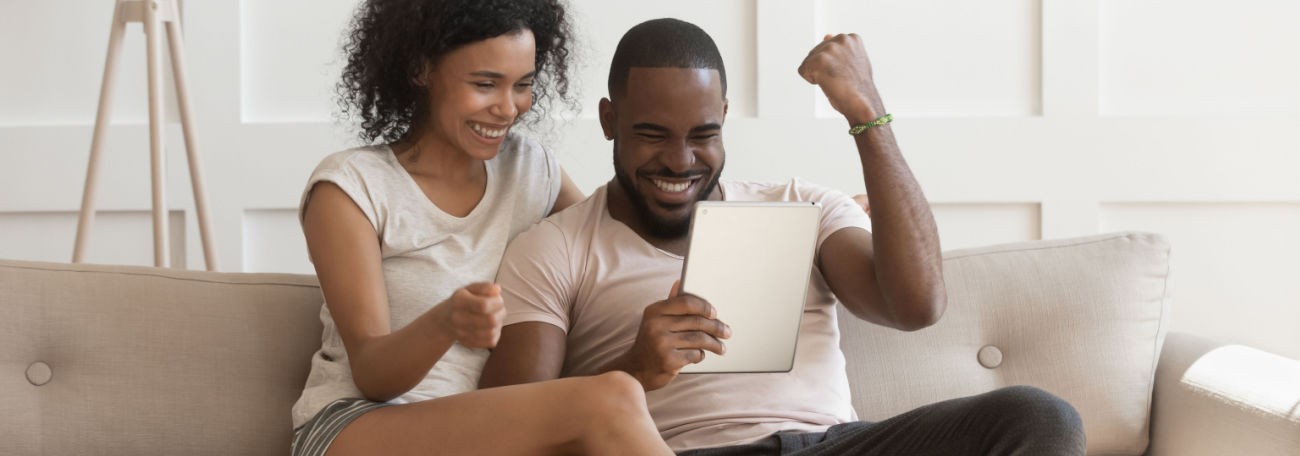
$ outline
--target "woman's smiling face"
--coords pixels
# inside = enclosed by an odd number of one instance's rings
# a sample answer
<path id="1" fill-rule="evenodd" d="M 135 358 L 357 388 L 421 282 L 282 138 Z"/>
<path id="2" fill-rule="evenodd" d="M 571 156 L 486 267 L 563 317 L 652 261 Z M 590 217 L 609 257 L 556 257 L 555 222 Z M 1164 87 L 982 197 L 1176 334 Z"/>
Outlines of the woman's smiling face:
<path id="1" fill-rule="evenodd" d="M 462 46 L 444 55 L 426 72 L 425 79 L 428 88 L 429 118 L 425 125 L 424 136 L 432 136 L 426 139 L 463 152 L 476 159 L 488 160 L 495 156 L 508 131 L 522 114 L 530 109 L 533 99 L 532 89 L 535 72 L 535 42 L 531 30 L 523 29 Z"/>

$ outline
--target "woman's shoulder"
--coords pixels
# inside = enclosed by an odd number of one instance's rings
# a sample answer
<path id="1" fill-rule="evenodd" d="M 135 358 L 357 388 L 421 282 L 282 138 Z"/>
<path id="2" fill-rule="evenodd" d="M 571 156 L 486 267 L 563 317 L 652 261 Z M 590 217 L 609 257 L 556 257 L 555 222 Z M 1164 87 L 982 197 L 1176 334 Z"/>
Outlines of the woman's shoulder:
<path id="1" fill-rule="evenodd" d="M 394 165 L 391 150 L 385 145 L 356 147 L 332 153 L 324 157 L 312 172 L 308 183 L 309 187 L 320 180 L 331 181 L 341 186 L 348 185 L 359 188 L 381 187 L 388 186 L 400 177 L 394 173 Z"/>
<path id="2" fill-rule="evenodd" d="M 553 152 L 528 134 L 511 130 L 507 135 L 500 148 L 497 159 L 507 163 L 515 163 L 530 164 L 539 162 L 554 161 Z"/>
<path id="3" fill-rule="evenodd" d="M 315 171 L 355 169 L 387 165 L 390 149 L 385 145 L 356 147 L 331 153 L 323 158 L 317 166 Z"/>
<path id="4" fill-rule="evenodd" d="M 331 153 L 323 158 L 310 175 L 301 195 L 299 205 L 299 220 L 303 221 L 306 208 L 312 193 L 318 183 L 327 182 L 333 184 L 343 191 L 363 212 L 376 230 L 381 229 L 372 198 L 377 191 L 373 177 L 375 165 L 385 160 L 388 149 L 384 146 L 367 146 L 353 148 Z"/>
<path id="5" fill-rule="evenodd" d="M 528 204 L 546 210 L 535 216 L 539 218 L 545 216 L 558 193 L 561 182 L 561 170 L 559 162 L 554 152 L 526 134 L 511 131 L 502 144 L 497 155 L 493 160 L 498 175 L 503 178 L 503 185 L 507 185 L 514 193 L 527 195 L 534 200 Z"/>

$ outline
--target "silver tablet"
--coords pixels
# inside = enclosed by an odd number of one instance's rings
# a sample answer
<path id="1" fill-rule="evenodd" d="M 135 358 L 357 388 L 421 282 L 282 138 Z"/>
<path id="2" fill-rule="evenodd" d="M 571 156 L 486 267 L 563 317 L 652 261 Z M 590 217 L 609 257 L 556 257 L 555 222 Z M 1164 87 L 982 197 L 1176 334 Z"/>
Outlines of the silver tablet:
<path id="1" fill-rule="evenodd" d="M 696 204 L 691 222 L 689 244 L 680 290 L 704 298 L 717 309 L 718 318 L 732 328 L 732 338 L 724 340 L 726 355 L 707 352 L 702 362 L 686 366 L 680 373 L 789 372 L 792 368 L 819 227 L 821 208 L 817 203 L 723 202 L 702 201 Z"/>

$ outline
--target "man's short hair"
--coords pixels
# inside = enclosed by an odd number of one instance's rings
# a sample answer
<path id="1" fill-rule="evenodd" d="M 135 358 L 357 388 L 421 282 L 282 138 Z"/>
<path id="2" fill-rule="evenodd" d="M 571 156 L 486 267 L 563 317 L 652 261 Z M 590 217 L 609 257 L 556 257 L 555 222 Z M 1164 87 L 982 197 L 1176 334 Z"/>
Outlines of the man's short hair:
<path id="1" fill-rule="evenodd" d="M 702 29 L 692 23 L 670 18 L 662 18 L 643 22 L 629 29 L 619 42 L 612 60 L 608 83 L 610 98 L 626 94 L 629 70 L 633 67 L 667 68 L 717 69 L 720 77 L 722 96 L 726 97 L 726 74 L 722 58 L 712 38 Z"/>

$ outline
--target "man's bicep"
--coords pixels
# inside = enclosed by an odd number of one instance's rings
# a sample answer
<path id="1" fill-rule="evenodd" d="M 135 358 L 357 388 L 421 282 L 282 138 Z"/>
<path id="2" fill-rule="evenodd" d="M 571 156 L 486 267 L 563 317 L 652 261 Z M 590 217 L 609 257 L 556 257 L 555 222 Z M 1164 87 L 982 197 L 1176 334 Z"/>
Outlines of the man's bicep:
<path id="1" fill-rule="evenodd" d="M 479 381 L 479 387 L 484 388 L 542 381 L 558 378 L 562 369 L 566 344 L 566 335 L 562 329 L 552 324 L 534 321 L 514 324 L 503 327 L 498 345 L 492 350 Z"/>
<path id="2" fill-rule="evenodd" d="M 834 232 L 823 242 L 819 250 L 819 267 L 827 284 L 836 296 L 853 314 L 862 319 L 886 326 L 892 326 L 876 279 L 872 239 L 871 232 L 857 227 L 845 227 Z"/>
<path id="3" fill-rule="evenodd" d="M 578 281 L 570 260 L 572 255 L 564 236 L 555 225 L 543 221 L 516 237 L 505 250 L 495 281 L 500 285 L 507 312 L 505 325 L 534 321 L 552 324 L 562 329 L 568 328 L 570 323 L 568 319 L 573 299 L 574 284 Z"/>
<path id="4" fill-rule="evenodd" d="M 559 228 L 547 222 L 542 222 L 520 235 L 507 247 L 496 279 L 501 288 L 507 314 L 500 340 L 490 356 L 480 381 L 480 387 L 500 386 L 553 379 L 558 377 L 563 364 L 573 288 L 576 279 L 570 264 L 571 253 Z"/>

